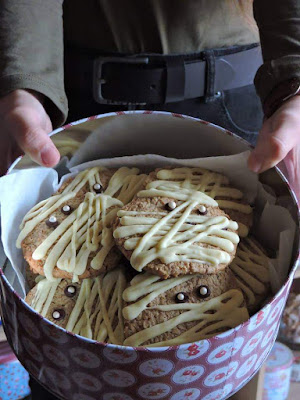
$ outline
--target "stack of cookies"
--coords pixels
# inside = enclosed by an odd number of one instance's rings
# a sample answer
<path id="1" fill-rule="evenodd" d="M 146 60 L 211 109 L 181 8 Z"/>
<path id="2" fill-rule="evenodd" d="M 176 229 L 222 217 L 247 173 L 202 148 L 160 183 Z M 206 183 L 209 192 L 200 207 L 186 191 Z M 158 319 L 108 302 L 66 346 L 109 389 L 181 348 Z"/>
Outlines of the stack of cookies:
<path id="1" fill-rule="evenodd" d="M 232 186 L 224 175 L 200 168 L 170 167 L 153 171 L 148 174 L 141 173 L 137 168 L 106 169 L 100 166 L 81 171 L 76 177 L 65 182 L 56 194 L 38 204 L 26 214 L 23 220 L 17 246 L 21 247 L 28 266 L 28 275 L 33 284 L 25 300 L 37 311 L 51 321 L 67 330 L 98 341 L 133 346 L 158 346 L 177 345 L 207 338 L 232 328 L 247 320 L 250 314 L 257 310 L 269 293 L 270 284 L 267 254 L 250 234 L 253 217 L 252 207 L 246 201 L 242 192 Z"/>

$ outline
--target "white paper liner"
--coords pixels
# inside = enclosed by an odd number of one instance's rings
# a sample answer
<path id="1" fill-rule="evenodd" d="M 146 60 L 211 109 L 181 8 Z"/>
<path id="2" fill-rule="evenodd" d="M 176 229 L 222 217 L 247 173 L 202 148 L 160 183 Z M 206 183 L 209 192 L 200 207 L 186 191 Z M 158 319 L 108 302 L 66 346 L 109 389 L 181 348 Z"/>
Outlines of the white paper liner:
<path id="1" fill-rule="evenodd" d="M 19 227 L 24 216 L 34 205 L 53 194 L 63 182 L 71 176 L 84 169 L 98 165 L 106 167 L 136 166 L 144 170 L 149 171 L 158 167 L 169 165 L 175 165 L 201 167 L 222 173 L 228 177 L 233 184 L 244 192 L 248 202 L 257 204 L 259 209 L 263 209 L 255 235 L 259 241 L 260 240 L 271 248 L 278 251 L 277 259 L 270 262 L 271 280 L 271 285 L 274 293 L 283 285 L 289 270 L 296 225 L 288 211 L 282 207 L 274 205 L 275 200 L 259 183 L 257 175 L 249 171 L 247 167 L 247 159 L 250 152 L 246 152 L 231 156 L 210 157 L 195 159 L 178 159 L 168 158 L 158 155 L 143 155 L 129 156 L 91 161 L 71 168 L 71 173 L 64 176 L 59 184 L 56 170 L 41 167 L 17 171 L 0 179 L 1 229 L 1 236 L 4 250 L 11 263 L 22 289 L 22 293 L 25 297 L 24 262 L 21 250 L 16 248 L 15 244 L 19 233 Z"/>

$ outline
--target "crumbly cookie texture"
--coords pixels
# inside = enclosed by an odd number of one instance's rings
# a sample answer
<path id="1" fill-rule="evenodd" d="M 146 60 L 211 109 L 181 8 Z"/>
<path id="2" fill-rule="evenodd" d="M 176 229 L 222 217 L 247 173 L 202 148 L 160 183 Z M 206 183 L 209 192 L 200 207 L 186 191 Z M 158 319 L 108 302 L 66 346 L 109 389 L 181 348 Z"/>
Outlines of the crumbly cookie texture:
<path id="1" fill-rule="evenodd" d="M 214 273 L 225 268 L 233 259 L 239 239 L 236 232 L 238 227 L 236 222 L 232 221 L 217 205 L 215 201 L 203 193 L 192 190 L 185 191 L 179 190 L 166 193 L 171 197 L 155 197 L 146 190 L 142 191 L 145 197 L 139 197 L 141 192 L 128 204 L 117 213 L 118 217 L 114 225 L 114 238 L 119 248 L 134 268 L 138 271 L 146 270 L 165 279 L 182 275 L 198 273 Z"/>
<path id="2" fill-rule="evenodd" d="M 263 248 L 254 238 L 249 236 L 249 237 L 242 239 L 238 246 L 235 258 L 231 264 L 230 268 L 236 278 L 239 288 L 243 291 L 247 306 L 247 307 L 251 313 L 255 312 L 266 298 L 270 292 L 270 281 L 269 260 L 266 252 Z"/>
<path id="3" fill-rule="evenodd" d="M 28 286 L 29 290 L 33 288 L 37 283 L 37 279 L 38 281 L 40 277 L 43 278 L 43 277 L 36 273 L 32 271 L 28 263 L 26 263 L 25 270 L 25 274 L 26 282 Z"/>
<path id="4" fill-rule="evenodd" d="M 219 173 L 200 168 L 190 167 L 167 167 L 157 169 L 148 176 L 144 183 L 144 187 L 148 189 L 152 188 L 162 193 L 171 190 L 175 186 L 179 185 L 183 190 L 188 189 L 193 189 L 203 192 L 217 201 L 218 205 L 225 213 L 229 215 L 231 219 L 238 222 L 239 226 L 239 236 L 246 237 L 253 222 L 253 210 L 244 197 L 243 193 L 232 185 L 227 177 Z"/>
<path id="5" fill-rule="evenodd" d="M 117 268 L 95 278 L 90 278 L 77 283 L 64 279 L 58 279 L 54 281 L 42 280 L 29 292 L 26 298 L 26 302 L 44 317 L 59 326 L 66 329 L 71 332 L 84 336 L 88 338 L 109 343 L 122 344 L 124 339 L 124 332 L 122 312 L 123 305 L 122 294 L 126 285 L 126 278 L 123 268 Z"/>
<path id="6" fill-rule="evenodd" d="M 112 233 L 112 224 L 117 212 L 122 206 L 130 201 L 141 187 L 146 175 L 139 175 L 138 168 L 130 168 L 108 169 L 101 167 L 95 167 L 83 171 L 63 184 L 57 193 L 33 207 L 25 216 L 21 225 L 21 231 L 16 245 L 22 248 L 24 257 L 33 271 L 44 276 L 48 279 L 63 278 L 77 280 L 96 276 L 117 266 L 120 259 L 120 255 L 114 244 Z"/>
<path id="7" fill-rule="evenodd" d="M 242 292 L 238 288 L 234 277 L 230 270 L 228 269 L 211 275 L 204 274 L 188 275 L 161 281 L 159 277 L 146 272 L 135 276 L 124 292 L 123 299 L 127 302 L 123 311 L 125 340 L 123 345 L 138 346 L 160 346 L 177 345 L 207 338 L 236 326 L 249 318 L 248 312 L 245 306 Z"/>

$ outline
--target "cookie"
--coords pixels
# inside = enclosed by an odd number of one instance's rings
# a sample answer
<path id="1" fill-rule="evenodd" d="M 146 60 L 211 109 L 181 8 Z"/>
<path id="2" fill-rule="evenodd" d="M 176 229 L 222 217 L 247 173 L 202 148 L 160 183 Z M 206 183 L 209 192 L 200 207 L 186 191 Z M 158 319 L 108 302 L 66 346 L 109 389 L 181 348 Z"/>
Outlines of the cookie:
<path id="1" fill-rule="evenodd" d="M 230 268 L 236 278 L 239 288 L 243 291 L 247 306 L 252 313 L 256 311 L 260 305 L 270 292 L 270 281 L 269 262 L 267 254 L 260 244 L 252 237 L 242 239 L 237 248 L 236 256 L 230 266 Z"/>
<path id="2" fill-rule="evenodd" d="M 31 289 L 37 284 L 40 277 L 43 278 L 38 274 L 37 274 L 31 270 L 29 265 L 30 264 L 26 263 L 25 270 L 25 274 L 26 282 L 28 286 L 29 289 Z"/>
<path id="3" fill-rule="evenodd" d="M 45 276 L 49 280 L 56 278 L 63 278 L 76 280 L 96 276 L 116 266 L 120 260 L 120 255 L 114 244 L 111 224 L 117 212 L 126 202 L 130 201 L 142 185 L 145 175 L 138 175 L 138 169 L 134 168 L 107 169 L 100 167 L 95 167 L 83 171 L 63 184 L 57 193 L 33 207 L 25 216 L 21 225 L 21 231 L 17 241 L 17 246 L 22 248 L 24 257 L 34 272 Z"/>
<path id="4" fill-rule="evenodd" d="M 217 205 L 216 201 L 203 193 L 190 189 L 174 191 L 166 193 L 173 197 L 137 197 L 116 213 L 118 217 L 113 227 L 115 240 L 119 248 L 134 268 L 138 271 L 146 270 L 165 279 L 181 275 L 199 273 L 214 273 L 225 268 L 233 260 L 239 238 L 236 232 L 238 225 L 227 216 Z M 148 191 L 143 194 L 147 195 Z"/>
<path id="5" fill-rule="evenodd" d="M 113 270 L 94 278 L 85 279 L 79 283 L 64 279 L 58 279 L 54 281 L 42 280 L 29 292 L 26 298 L 26 302 L 41 315 L 57 325 L 73 333 L 95 340 L 109 343 L 122 344 L 124 339 L 124 333 L 122 313 L 123 302 L 122 297 L 123 290 L 126 286 L 126 280 L 123 268 L 117 268 Z"/>
<path id="6" fill-rule="evenodd" d="M 122 294 L 126 303 L 123 311 L 125 340 L 123 345 L 136 346 L 162 346 L 177 345 L 201 340 L 235 327 L 249 318 L 248 312 L 245 306 L 242 292 L 238 288 L 234 277 L 230 270 L 227 269 L 218 273 L 210 275 L 195 274 L 162 280 L 157 276 L 147 272 L 136 275 Z"/>
<path id="7" fill-rule="evenodd" d="M 184 167 L 179 167 L 175 168 L 170 167 L 162 169 L 157 169 L 149 175 L 145 182 L 145 192 L 143 191 L 138 195 L 143 198 L 146 192 L 149 197 L 149 192 L 156 196 L 168 197 L 169 193 L 175 188 L 177 190 L 178 186 L 183 190 L 190 189 L 194 189 L 205 193 L 216 200 L 219 206 L 225 213 L 229 215 L 231 219 L 238 222 L 239 226 L 239 236 L 246 237 L 252 224 L 253 216 L 253 212 L 252 208 L 247 202 L 242 192 L 231 185 L 227 177 L 219 173 L 210 171 L 202 168 Z"/>

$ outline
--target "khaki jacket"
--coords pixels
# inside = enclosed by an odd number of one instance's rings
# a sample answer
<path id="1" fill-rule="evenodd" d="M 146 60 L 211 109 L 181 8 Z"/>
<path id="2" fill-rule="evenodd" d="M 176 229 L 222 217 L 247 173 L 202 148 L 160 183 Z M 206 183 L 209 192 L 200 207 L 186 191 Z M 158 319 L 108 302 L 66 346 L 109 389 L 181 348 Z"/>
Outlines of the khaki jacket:
<path id="1" fill-rule="evenodd" d="M 295 76 L 300 76 L 300 0 L 254 0 L 254 21 L 251 1 L 246 0 L 66 0 L 0 0 L 0 97 L 18 88 L 36 90 L 47 97 L 46 107 L 55 128 L 65 121 L 68 109 L 64 86 L 63 58 L 64 42 L 70 45 L 102 51 L 136 54 L 143 52 L 164 54 L 197 52 L 204 49 L 254 43 L 259 41 L 259 33 L 265 62 L 258 72 L 255 81 L 258 93 L 263 100 L 274 86 L 282 80 Z"/>

